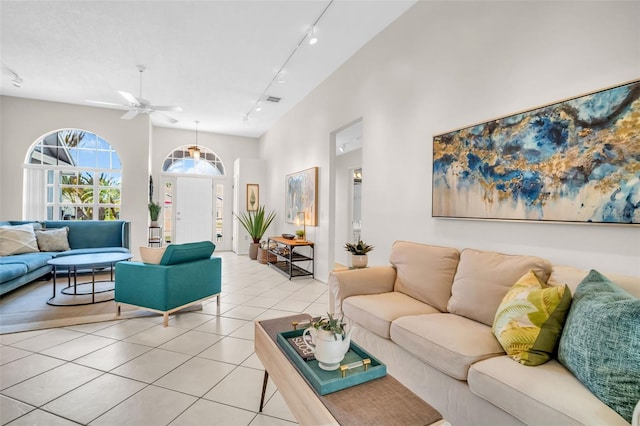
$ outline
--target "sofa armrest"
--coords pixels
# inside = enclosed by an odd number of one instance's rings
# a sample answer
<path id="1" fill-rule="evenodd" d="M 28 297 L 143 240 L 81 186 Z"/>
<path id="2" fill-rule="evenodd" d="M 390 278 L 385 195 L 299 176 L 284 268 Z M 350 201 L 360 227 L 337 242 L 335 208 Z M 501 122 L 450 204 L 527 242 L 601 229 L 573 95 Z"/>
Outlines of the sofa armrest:
<path id="1" fill-rule="evenodd" d="M 389 292 L 393 292 L 396 276 L 396 269 L 391 266 L 379 266 L 377 267 L 331 272 L 329 279 L 329 309 L 330 313 L 342 316 L 342 302 L 348 297 L 356 295 L 377 294 Z"/>

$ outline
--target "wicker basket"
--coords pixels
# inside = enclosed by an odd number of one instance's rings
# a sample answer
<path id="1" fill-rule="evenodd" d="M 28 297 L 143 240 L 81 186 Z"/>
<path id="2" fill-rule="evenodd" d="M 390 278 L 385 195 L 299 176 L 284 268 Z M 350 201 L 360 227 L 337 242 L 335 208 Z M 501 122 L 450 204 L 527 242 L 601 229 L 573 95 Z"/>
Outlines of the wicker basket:
<path id="1" fill-rule="evenodd" d="M 258 255 L 257 259 L 260 263 L 265 264 L 269 262 L 275 262 L 277 261 L 277 257 L 275 254 L 271 253 L 267 250 L 260 248 L 258 248 Z"/>

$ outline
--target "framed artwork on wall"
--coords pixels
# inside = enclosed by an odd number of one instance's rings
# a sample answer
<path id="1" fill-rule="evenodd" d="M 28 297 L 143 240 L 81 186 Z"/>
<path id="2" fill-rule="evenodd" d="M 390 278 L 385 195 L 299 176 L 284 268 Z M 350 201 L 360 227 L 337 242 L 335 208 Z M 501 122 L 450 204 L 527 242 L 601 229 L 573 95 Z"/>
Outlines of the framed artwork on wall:
<path id="1" fill-rule="evenodd" d="M 640 224 L 640 79 L 627 83 L 439 135 L 433 137 L 432 217 L 564 222 L 583 223 Z"/>
<path id="2" fill-rule="evenodd" d="M 304 213 L 305 221 L 306 226 L 317 226 L 317 187 L 318 167 L 313 167 L 302 171 L 286 175 L 285 180 L 285 223 L 295 223 L 296 218 L 299 213 Z"/>
<path id="3" fill-rule="evenodd" d="M 246 184 L 246 210 L 249 212 L 254 212 L 258 210 L 259 204 L 259 184 Z"/>

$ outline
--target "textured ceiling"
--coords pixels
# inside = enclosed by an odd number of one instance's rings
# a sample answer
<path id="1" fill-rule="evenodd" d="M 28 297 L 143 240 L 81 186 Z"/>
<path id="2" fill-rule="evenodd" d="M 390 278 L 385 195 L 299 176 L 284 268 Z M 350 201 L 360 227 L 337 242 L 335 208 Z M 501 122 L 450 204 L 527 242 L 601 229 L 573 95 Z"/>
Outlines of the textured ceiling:
<path id="1" fill-rule="evenodd" d="M 147 68 L 142 77 L 142 96 L 155 105 L 178 105 L 184 111 L 167 113 L 180 121 L 172 126 L 152 116 L 155 125 L 192 129 L 196 120 L 200 121 L 199 130 L 228 134 L 258 137 L 366 43 L 411 6 L 416 0 L 336 0 L 329 5 L 329 0 L 258 1 L 13 1 L 1 0 L 0 5 L 0 24 L 2 71 L 0 94 L 4 95 L 88 105 L 87 100 L 124 103 L 118 89 L 139 96 L 139 75 L 136 65 L 141 64 Z M 266 94 L 282 98 L 278 104 L 263 102 L 261 112 L 252 112 L 248 123 L 243 123 L 242 115 L 250 111 L 286 60 L 295 51 L 284 70 L 285 83 L 273 82 Z M 319 42 L 311 46 L 302 38 L 327 7 L 317 26 Z M 14 87 L 9 69 L 14 71 L 23 79 L 22 88 Z"/>

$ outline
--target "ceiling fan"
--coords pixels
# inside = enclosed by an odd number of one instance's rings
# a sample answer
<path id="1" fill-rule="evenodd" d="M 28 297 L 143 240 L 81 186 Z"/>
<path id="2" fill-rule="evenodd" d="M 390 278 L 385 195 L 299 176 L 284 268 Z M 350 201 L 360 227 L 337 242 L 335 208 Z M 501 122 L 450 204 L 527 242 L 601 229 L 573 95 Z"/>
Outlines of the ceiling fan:
<path id="1" fill-rule="evenodd" d="M 140 76 L 140 87 L 139 96 L 137 97 L 125 91 L 117 91 L 127 102 L 127 104 L 120 104 L 108 102 L 89 100 L 87 102 L 98 105 L 129 110 L 120 118 L 129 120 L 140 114 L 150 114 L 174 124 L 178 122 L 176 119 L 160 111 L 181 112 L 183 108 L 176 106 L 161 106 L 151 105 L 150 102 L 142 97 L 142 73 L 145 71 L 146 67 L 142 65 L 137 65 Z"/>

